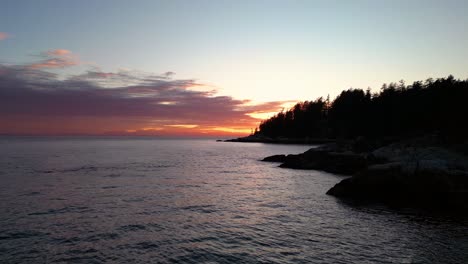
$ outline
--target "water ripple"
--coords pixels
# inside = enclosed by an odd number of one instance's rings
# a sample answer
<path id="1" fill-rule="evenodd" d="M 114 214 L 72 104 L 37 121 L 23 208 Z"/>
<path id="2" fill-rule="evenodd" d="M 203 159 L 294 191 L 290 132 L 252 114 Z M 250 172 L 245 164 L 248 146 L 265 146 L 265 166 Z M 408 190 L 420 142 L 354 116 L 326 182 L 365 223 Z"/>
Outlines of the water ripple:
<path id="1" fill-rule="evenodd" d="M 266 156 L 282 153 L 298 153 L 308 150 L 307 146 L 255 144 L 218 143 L 204 140 L 106 139 L 43 139 L 23 141 L 4 141 L 0 153 L 0 263 L 440 263 L 468 263 L 468 219 L 406 209 L 398 210 L 379 205 L 340 200 L 325 195 L 326 190 L 341 180 L 340 176 L 316 171 L 286 170 L 257 160 Z"/>
<path id="2" fill-rule="evenodd" d="M 72 213 L 83 213 L 87 212 L 92 211 L 89 207 L 69 206 L 66 207 L 58 209 L 50 209 L 46 211 L 40 212 L 29 213 L 28 215 L 32 216 L 51 215 L 61 214 Z"/>

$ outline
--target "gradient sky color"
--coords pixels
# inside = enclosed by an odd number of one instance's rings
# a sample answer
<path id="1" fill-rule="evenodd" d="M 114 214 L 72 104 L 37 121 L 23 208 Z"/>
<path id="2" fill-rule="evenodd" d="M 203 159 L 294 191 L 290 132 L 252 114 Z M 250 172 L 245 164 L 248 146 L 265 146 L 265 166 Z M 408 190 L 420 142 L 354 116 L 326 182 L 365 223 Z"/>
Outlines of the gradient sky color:
<path id="1" fill-rule="evenodd" d="M 47 77 L 47 85 L 61 81 L 60 87 L 70 84 L 80 76 L 80 81 L 93 82 L 93 90 L 119 88 L 140 85 L 145 76 L 153 75 L 151 84 L 145 83 L 155 89 L 155 83 L 172 86 L 185 80 L 173 96 L 185 89 L 191 92 L 183 104 L 193 103 L 193 97 L 200 97 L 208 103 L 215 97 L 228 99 L 230 122 L 206 122 L 207 116 L 193 118 L 176 116 L 165 116 L 165 122 L 156 122 L 161 109 L 151 109 L 151 118 L 137 111 L 127 116 L 120 114 L 111 115 L 114 120 L 132 120 L 126 123 L 115 121 L 105 125 L 97 125 L 104 116 L 97 113 L 91 117 L 85 113 L 73 113 L 74 121 L 66 125 L 56 116 L 52 112 L 39 116 L 56 129 L 42 129 L 31 120 L 36 109 L 30 108 L 21 112 L 21 125 L 17 122 L 19 115 L 12 107 L 3 110 L 3 124 L 0 128 L 0 133 L 121 133 L 118 131 L 149 131 L 170 134 L 212 134 L 216 131 L 238 134 L 246 133 L 259 122 L 260 114 L 279 110 L 289 101 L 312 100 L 320 96 L 336 96 L 342 89 L 370 87 L 377 91 L 383 83 L 403 79 L 409 82 L 452 74 L 461 79 L 468 78 L 468 37 L 466 33 L 468 1 L 311 1 L 142 1 L 100 1 L 2 0 L 0 4 L 0 58 L 3 74 L 17 72 L 16 79 L 9 81 L 25 88 L 30 87 L 32 71 L 41 71 L 35 77 L 51 72 L 58 75 Z M 158 99 L 159 106 L 174 107 L 183 103 L 163 102 Z M 85 122 L 95 122 L 87 129 L 83 129 Z M 62 88 L 54 88 L 54 93 L 59 93 Z M 31 95 L 28 90 L 22 96 Z M 18 99 L 17 104 L 26 102 Z M 245 119 L 241 123 L 234 120 Z"/>

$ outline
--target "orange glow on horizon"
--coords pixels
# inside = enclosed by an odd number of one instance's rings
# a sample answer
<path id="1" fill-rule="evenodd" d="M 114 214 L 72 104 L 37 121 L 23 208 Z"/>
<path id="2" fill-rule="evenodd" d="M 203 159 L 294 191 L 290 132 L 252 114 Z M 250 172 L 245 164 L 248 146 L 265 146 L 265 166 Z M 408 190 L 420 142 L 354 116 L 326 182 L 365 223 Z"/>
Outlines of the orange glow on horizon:
<path id="1" fill-rule="evenodd" d="M 264 120 L 269 118 L 278 113 L 276 112 L 254 112 L 246 114 L 250 116 L 253 118 L 255 118 L 260 120 Z"/>
<path id="2" fill-rule="evenodd" d="M 145 136 L 180 137 L 222 137 L 231 138 L 243 136 L 248 136 L 255 128 L 259 126 L 261 120 L 269 117 L 277 112 L 269 112 L 269 108 L 265 108 L 263 112 L 261 108 L 256 111 L 241 115 L 218 120 L 203 119 L 195 120 L 198 123 L 190 123 L 180 120 L 180 123 L 174 123 L 178 120 L 160 119 L 154 119 L 150 117 L 141 118 L 137 117 L 75 117 L 71 118 L 63 117 L 39 117 L 32 118 L 25 115 L 0 118 L 0 123 L 4 124 L 5 129 L 0 132 L 4 134 L 21 135 L 82 135 Z"/>
<path id="3" fill-rule="evenodd" d="M 176 103 L 177 102 L 169 101 L 165 101 L 158 103 L 161 105 L 175 105 Z"/>
<path id="4" fill-rule="evenodd" d="M 198 137 L 196 136 L 205 137 L 217 136 L 220 137 L 233 137 L 246 136 L 251 133 L 253 128 L 257 126 L 256 121 L 249 126 L 238 126 L 234 125 L 228 126 L 216 126 L 206 125 L 184 124 L 164 125 L 164 127 L 148 127 L 140 128 L 126 129 L 122 132 L 116 131 L 108 132 L 104 134 L 121 135 L 148 136 L 162 136 L 191 137 Z"/>
<path id="5" fill-rule="evenodd" d="M 220 127 L 215 127 L 208 130 L 217 131 L 231 133 L 237 134 L 239 133 L 246 134 L 250 134 L 251 130 L 251 128 L 238 128 Z"/>
<path id="6" fill-rule="evenodd" d="M 192 124 L 176 124 L 172 125 L 164 125 L 167 127 L 182 128 L 194 128 L 198 127 L 198 125 Z"/>

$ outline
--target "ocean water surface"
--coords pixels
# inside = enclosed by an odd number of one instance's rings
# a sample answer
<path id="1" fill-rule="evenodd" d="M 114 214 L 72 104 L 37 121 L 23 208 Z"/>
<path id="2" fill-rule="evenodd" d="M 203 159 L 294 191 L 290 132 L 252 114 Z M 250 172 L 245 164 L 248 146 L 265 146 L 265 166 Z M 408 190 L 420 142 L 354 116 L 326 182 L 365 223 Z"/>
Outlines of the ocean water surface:
<path id="1" fill-rule="evenodd" d="M 212 140 L 167 140 L 148 138 L 20 138 L 0 137 L 0 263 L 468 263 L 468 222 L 464 218 L 443 216 L 409 209 L 396 210 L 377 204 L 358 204 L 340 200 L 325 194 L 328 189 L 341 180 L 342 176 L 316 171 L 278 169 L 277 164 L 260 162 L 263 157 L 275 154 L 301 153 L 311 146 L 233 143 L 216 142 Z"/>

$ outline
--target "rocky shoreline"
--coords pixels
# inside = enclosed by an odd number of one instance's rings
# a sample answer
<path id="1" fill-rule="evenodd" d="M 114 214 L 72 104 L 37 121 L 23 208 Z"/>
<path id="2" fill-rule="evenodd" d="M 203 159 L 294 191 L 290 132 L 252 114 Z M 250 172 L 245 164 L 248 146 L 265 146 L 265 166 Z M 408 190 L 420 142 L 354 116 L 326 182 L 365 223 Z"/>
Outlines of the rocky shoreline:
<path id="1" fill-rule="evenodd" d="M 334 141 L 333 139 L 317 138 L 291 138 L 281 137 L 273 138 L 260 135 L 251 135 L 249 136 L 232 139 L 224 140 L 219 140 L 217 141 L 230 142 L 255 143 L 267 143 L 288 144 L 322 144 L 329 143 Z"/>
<path id="2" fill-rule="evenodd" d="M 425 207 L 431 209 L 454 210 L 459 213 L 468 214 L 468 158 L 465 154 L 455 150 L 450 146 L 440 144 L 432 139 L 423 138 L 403 141 L 377 146 L 370 144 L 356 144 L 356 140 L 345 144 L 329 143 L 296 155 L 276 155 L 264 158 L 263 161 L 270 162 L 280 162 L 282 168 L 322 170 L 327 172 L 352 176 L 343 180 L 330 189 L 327 194 L 342 198 L 363 199 L 382 202 L 393 205 Z"/>
<path id="3" fill-rule="evenodd" d="M 332 173 L 348 175 L 352 174 L 367 167 L 370 161 L 363 155 L 347 152 L 328 151 L 322 148 L 313 148 L 301 154 L 280 155 L 276 155 L 264 158 L 262 161 L 281 162 L 280 167 L 285 168 L 298 169 L 321 170 Z"/>

